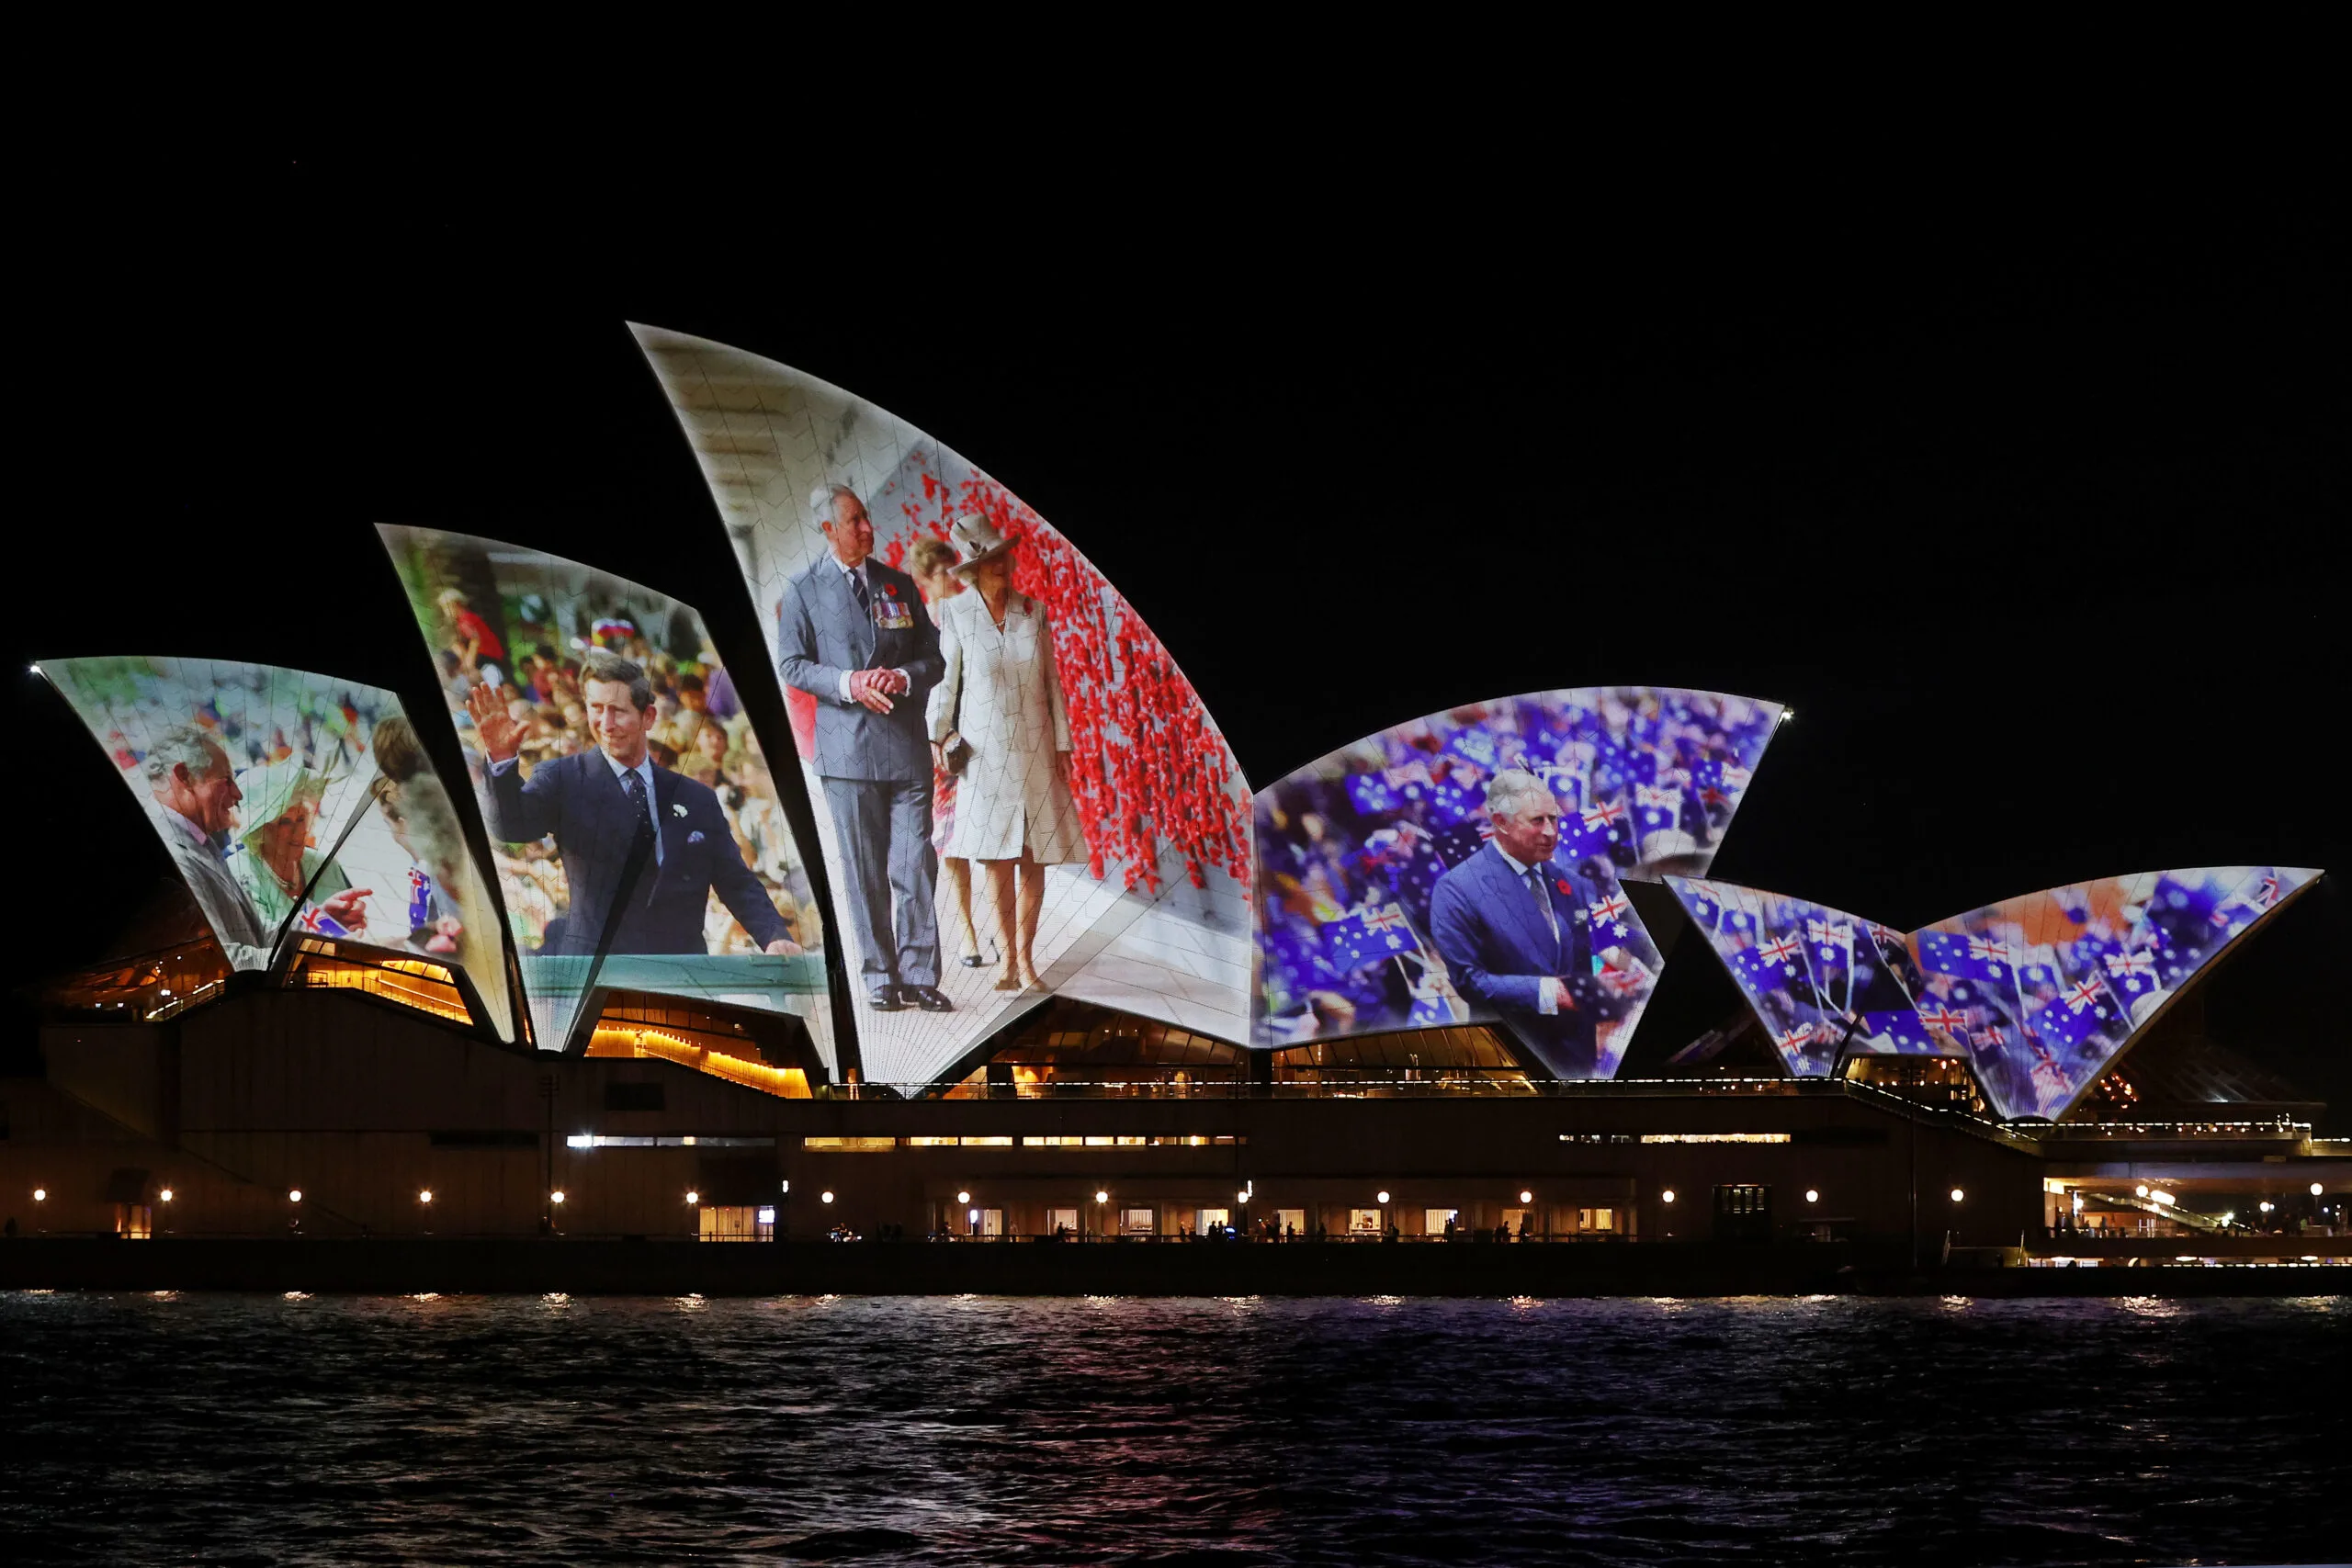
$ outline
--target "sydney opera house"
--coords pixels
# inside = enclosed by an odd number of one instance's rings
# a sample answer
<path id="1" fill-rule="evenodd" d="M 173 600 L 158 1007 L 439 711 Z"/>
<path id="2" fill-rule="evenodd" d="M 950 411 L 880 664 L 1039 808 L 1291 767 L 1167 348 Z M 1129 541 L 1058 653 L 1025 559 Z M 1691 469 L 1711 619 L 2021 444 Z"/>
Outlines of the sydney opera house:
<path id="1" fill-rule="evenodd" d="M 1499 693 L 1391 727 L 1253 788 L 1170 652 L 1073 542 L 960 454 L 854 395 L 746 351 L 639 327 L 741 566 L 747 600 L 696 607 L 593 562 L 420 526 L 379 530 L 408 599 L 426 710 L 330 671 L 214 662 L 198 648 L 44 661 L 40 671 L 107 754 L 178 874 L 104 964 L 45 988 L 41 1078 L 6 1084 L 0 1183 L 14 1235 L 959 1240 L 1823 1244 L 1906 1238 L 2021 1262 L 2335 1258 L 2352 1145 L 2312 1138 L 2318 1105 L 2203 1033 L 2198 983 L 2322 874 L 2274 864 L 2133 869 L 1960 912 L 1917 931 L 1708 874 L 1786 714 L 1768 697 L 1645 685 Z M 1719 966 L 1745 1005 L 1694 1039 L 1639 1028 L 1668 964 Z M 736 626 L 749 609 L 776 679 L 736 681 L 705 616 Z"/>

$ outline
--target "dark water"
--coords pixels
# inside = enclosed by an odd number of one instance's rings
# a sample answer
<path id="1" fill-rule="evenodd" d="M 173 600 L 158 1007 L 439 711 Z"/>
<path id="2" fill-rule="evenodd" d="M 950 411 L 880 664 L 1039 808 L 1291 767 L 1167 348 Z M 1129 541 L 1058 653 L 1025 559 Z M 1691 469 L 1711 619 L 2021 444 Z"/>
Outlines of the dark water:
<path id="1" fill-rule="evenodd" d="M 18 1562 L 761 1562 L 795 1560 L 965 1563 L 2039 1562 L 2314 1561 L 2352 1556 L 2346 1489 L 2352 1302 L 1445 1301 L 341 1298 L 0 1294 L 0 1554 Z"/>

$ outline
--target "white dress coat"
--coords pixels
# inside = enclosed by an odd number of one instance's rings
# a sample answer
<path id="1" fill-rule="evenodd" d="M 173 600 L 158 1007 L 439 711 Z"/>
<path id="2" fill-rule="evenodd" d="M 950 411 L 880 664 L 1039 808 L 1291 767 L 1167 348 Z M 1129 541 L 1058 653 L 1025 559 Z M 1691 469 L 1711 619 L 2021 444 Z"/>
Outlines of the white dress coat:
<path id="1" fill-rule="evenodd" d="M 1050 627 L 1043 605 L 1017 592 L 1008 593 L 1003 628 L 992 622 L 981 593 L 974 588 L 945 601 L 939 628 L 945 672 L 928 698 L 928 732 L 934 741 L 958 730 L 972 750 L 957 784 L 955 824 L 942 854 L 969 860 L 1018 860 L 1024 847 L 1040 864 L 1083 861 L 1088 852 L 1077 809 L 1064 776 L 1062 756 L 1071 746 L 1067 710 L 1053 656 Z"/>

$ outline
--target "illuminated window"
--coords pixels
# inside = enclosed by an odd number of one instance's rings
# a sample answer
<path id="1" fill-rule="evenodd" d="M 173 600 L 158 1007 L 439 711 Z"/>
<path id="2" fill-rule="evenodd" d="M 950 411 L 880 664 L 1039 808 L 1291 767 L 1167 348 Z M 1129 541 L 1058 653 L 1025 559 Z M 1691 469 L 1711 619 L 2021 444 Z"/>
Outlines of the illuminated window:
<path id="1" fill-rule="evenodd" d="M 1617 1228 L 1617 1211 L 1609 1207 L 1592 1207 L 1578 1209 L 1578 1229 L 1585 1232 L 1606 1233 L 1614 1232 Z"/>
<path id="2" fill-rule="evenodd" d="M 812 1135 L 802 1138 L 803 1149 L 820 1152 L 885 1152 L 897 1148 L 898 1139 L 890 1136 L 822 1136 Z"/>
<path id="3" fill-rule="evenodd" d="M 1285 1236 L 1304 1236 L 1306 1233 L 1306 1212 L 1302 1208 L 1283 1208 L 1274 1211 L 1278 1231 Z"/>
<path id="4" fill-rule="evenodd" d="M 1348 1231 L 1351 1235 L 1378 1235 L 1382 1234 L 1382 1212 L 1376 1208 L 1351 1208 L 1349 1212 Z"/>
<path id="5" fill-rule="evenodd" d="M 734 1206 L 705 1204 L 699 1207 L 699 1239 L 705 1241 L 735 1242 L 766 1241 L 773 1239 L 774 1211 L 754 1206 Z"/>
<path id="6" fill-rule="evenodd" d="M 1123 1235 L 1152 1235 L 1157 1230 L 1156 1211 L 1148 1207 L 1127 1207 L 1120 1210 L 1120 1229 Z"/>
<path id="7" fill-rule="evenodd" d="M 1080 1234 L 1080 1211 L 1075 1208 L 1049 1208 L 1046 1216 L 1046 1234 L 1057 1235 Z"/>
<path id="8" fill-rule="evenodd" d="M 1645 1145 L 1763 1144 L 1767 1145 L 1788 1144 L 1792 1140 L 1789 1133 L 1694 1133 L 1640 1134 L 1639 1142 Z"/>
<path id="9" fill-rule="evenodd" d="M 1216 1230 L 1222 1230 L 1230 1225 L 1230 1211 L 1223 1207 L 1202 1207 L 1196 1211 L 1195 1235 L 1204 1235 Z"/>

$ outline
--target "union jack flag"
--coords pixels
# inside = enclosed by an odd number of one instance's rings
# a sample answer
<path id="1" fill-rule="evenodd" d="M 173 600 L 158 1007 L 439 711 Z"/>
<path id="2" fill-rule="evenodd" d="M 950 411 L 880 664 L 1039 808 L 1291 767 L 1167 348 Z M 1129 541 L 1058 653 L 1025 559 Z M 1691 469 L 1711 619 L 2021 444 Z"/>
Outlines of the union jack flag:
<path id="1" fill-rule="evenodd" d="M 2078 1014 L 2099 1000 L 2099 988 L 2095 979 L 2086 978 L 2063 992 L 2062 998 L 2071 1013 Z"/>
<path id="2" fill-rule="evenodd" d="M 1798 956 L 1801 946 L 1793 936 L 1784 936 L 1758 946 L 1756 951 L 1761 962 L 1785 964 Z"/>
<path id="3" fill-rule="evenodd" d="M 1967 941 L 1970 958 L 1976 961 L 2004 964 L 2011 962 L 2011 951 L 2007 943 L 1978 936 L 1968 936 Z"/>
<path id="4" fill-rule="evenodd" d="M 1851 951 L 1853 943 L 1853 931 L 1851 925 L 1837 924 L 1816 919 L 1807 919 L 1807 937 L 1810 941 Z"/>
<path id="5" fill-rule="evenodd" d="M 1932 1010 L 1922 1010 L 1919 1015 L 1922 1022 L 1930 1028 L 1949 1032 L 1964 1032 L 1967 1021 L 1965 1015 L 1941 1004 Z"/>
<path id="6" fill-rule="evenodd" d="M 1815 1036 L 1815 1026 L 1807 1022 L 1798 1024 L 1790 1030 L 1774 1037 L 1776 1045 L 1786 1051 L 1793 1052 L 1811 1041 Z"/>
<path id="7" fill-rule="evenodd" d="M 1589 829 L 1600 829 L 1621 820 L 1627 810 L 1623 802 L 1607 802 L 1586 810 L 1580 815 L 1585 825 Z"/>
<path id="8" fill-rule="evenodd" d="M 1972 1033 L 1970 1037 L 1971 1043 L 1980 1047 L 2006 1045 L 2008 1038 L 1998 1024 L 1991 1024 L 1983 1031 Z"/>
<path id="9" fill-rule="evenodd" d="M 2267 908 L 2276 901 L 2279 891 L 2279 883 L 2275 874 L 2265 874 L 2255 897 L 2256 908 Z"/>
<path id="10" fill-rule="evenodd" d="M 1614 995 L 1630 996 L 1640 990 L 1649 978 L 1647 971 L 1636 962 L 1629 967 L 1621 967 L 1613 964 L 1604 963 L 1598 975 L 1599 982 Z"/>
<path id="11" fill-rule="evenodd" d="M 1408 929 L 1406 916 L 1401 907 L 1392 905 L 1382 908 L 1363 911 L 1361 918 L 1368 931 L 1374 933 L 1388 931 L 1401 931 Z"/>
<path id="12" fill-rule="evenodd" d="M 2154 963 L 2153 955 L 2145 952 L 2108 954 L 2104 961 L 2108 973 L 2118 977 L 2143 975 L 2154 976 Z"/>
<path id="13" fill-rule="evenodd" d="M 1591 902 L 1589 906 L 1589 911 L 1594 920 L 1603 923 L 1610 923 L 1623 919 L 1630 908 L 1630 901 L 1624 894 L 1620 893 Z"/>

